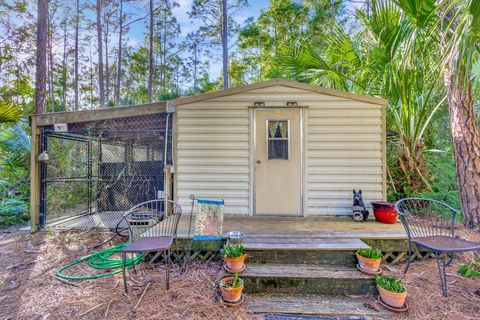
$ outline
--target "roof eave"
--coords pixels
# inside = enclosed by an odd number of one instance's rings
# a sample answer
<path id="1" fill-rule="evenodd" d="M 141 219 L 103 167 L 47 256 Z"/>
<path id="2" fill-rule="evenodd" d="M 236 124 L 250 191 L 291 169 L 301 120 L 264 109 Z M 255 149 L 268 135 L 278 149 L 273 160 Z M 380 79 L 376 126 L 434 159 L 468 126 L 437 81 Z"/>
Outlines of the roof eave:
<path id="1" fill-rule="evenodd" d="M 186 104 L 198 102 L 210 99 L 218 98 L 257 89 L 259 89 L 276 85 L 280 85 L 318 93 L 348 99 L 369 103 L 385 106 L 388 106 L 388 100 L 378 97 L 369 96 L 358 94 L 345 92 L 302 83 L 284 79 L 273 79 L 265 81 L 232 88 L 185 97 L 181 97 L 173 100 L 173 102 L 176 106 Z"/>

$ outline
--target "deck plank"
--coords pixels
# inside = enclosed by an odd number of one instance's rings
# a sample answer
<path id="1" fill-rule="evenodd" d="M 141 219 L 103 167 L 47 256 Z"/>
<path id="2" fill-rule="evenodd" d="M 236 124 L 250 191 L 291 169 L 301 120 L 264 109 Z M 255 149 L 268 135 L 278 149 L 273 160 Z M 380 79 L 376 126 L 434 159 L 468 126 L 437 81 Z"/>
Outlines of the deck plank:
<path id="1" fill-rule="evenodd" d="M 353 267 L 343 266 L 331 266 L 307 264 L 249 264 L 246 270 L 242 274 L 243 277 L 293 278 L 294 279 L 317 279 L 321 278 L 330 279 L 371 279 L 374 277 L 363 274 Z"/>
<path id="2" fill-rule="evenodd" d="M 267 237 L 246 237 L 243 242 L 244 245 L 247 250 L 355 250 L 361 248 L 369 248 L 368 245 L 359 239 L 351 238 L 317 238 L 283 237 L 279 238 Z"/>
<path id="3" fill-rule="evenodd" d="M 255 313 L 278 314 L 309 315 L 331 316 L 336 318 L 342 316 L 376 317 L 387 317 L 393 315 L 382 308 L 379 312 L 365 306 L 365 301 L 371 304 L 375 303 L 373 297 L 353 297 L 331 296 L 305 295 L 269 294 L 263 294 L 261 295 L 253 295 L 249 296 L 246 302 L 246 309 L 251 312 Z"/>

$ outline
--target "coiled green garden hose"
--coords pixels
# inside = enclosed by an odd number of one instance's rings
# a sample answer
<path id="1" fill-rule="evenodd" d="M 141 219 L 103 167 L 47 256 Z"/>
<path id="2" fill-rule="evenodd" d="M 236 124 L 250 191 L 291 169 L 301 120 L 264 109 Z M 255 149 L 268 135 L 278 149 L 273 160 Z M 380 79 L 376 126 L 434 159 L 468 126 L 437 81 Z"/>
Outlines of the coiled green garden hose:
<path id="1" fill-rule="evenodd" d="M 82 280 L 95 279 L 114 275 L 122 272 L 122 259 L 112 259 L 111 256 L 121 251 L 130 242 L 125 242 L 105 250 L 90 254 L 64 266 L 57 271 L 55 275 L 56 276 L 64 279 L 76 281 Z M 112 271 L 100 274 L 83 276 L 71 276 L 62 274 L 63 271 L 87 260 L 89 260 L 88 264 L 91 268 L 98 269 L 110 270 Z M 129 269 L 143 260 L 143 254 L 139 254 L 132 258 L 126 258 L 126 268 Z"/>

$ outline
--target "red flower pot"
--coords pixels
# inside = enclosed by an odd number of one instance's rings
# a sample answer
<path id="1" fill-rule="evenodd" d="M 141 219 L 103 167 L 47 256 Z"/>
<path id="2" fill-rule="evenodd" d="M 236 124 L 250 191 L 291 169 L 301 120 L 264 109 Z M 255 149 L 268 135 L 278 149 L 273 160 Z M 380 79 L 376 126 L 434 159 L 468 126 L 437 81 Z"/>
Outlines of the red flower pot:
<path id="1" fill-rule="evenodd" d="M 373 212 L 375 217 L 378 222 L 389 224 L 393 224 L 397 222 L 398 213 L 395 209 L 393 203 L 385 202 L 372 202 Z"/>

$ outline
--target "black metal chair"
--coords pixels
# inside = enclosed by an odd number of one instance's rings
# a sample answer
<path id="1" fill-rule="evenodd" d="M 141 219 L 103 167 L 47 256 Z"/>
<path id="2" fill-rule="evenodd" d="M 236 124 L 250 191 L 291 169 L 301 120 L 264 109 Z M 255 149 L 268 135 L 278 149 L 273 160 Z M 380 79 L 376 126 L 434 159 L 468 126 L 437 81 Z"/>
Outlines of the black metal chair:
<path id="1" fill-rule="evenodd" d="M 124 214 L 124 218 L 128 226 L 129 232 L 130 244 L 124 247 L 122 254 L 122 268 L 125 292 L 128 292 L 126 278 L 126 259 L 127 253 L 135 253 L 162 252 L 166 266 L 166 286 L 169 290 L 169 281 L 170 265 L 172 262 L 170 255 L 171 248 L 174 241 L 176 242 L 178 225 L 182 212 L 181 206 L 170 200 L 157 199 L 145 202 L 138 205 L 132 208 Z"/>
<path id="2" fill-rule="evenodd" d="M 442 291 L 444 296 L 448 295 L 447 289 L 446 272 L 446 268 L 453 260 L 455 253 L 462 252 L 480 250 L 480 244 L 456 237 L 454 233 L 455 226 L 456 210 L 450 206 L 437 200 L 420 198 L 406 198 L 400 200 L 395 203 L 395 207 L 403 224 L 408 237 L 408 261 L 404 273 L 408 272 L 412 254 L 412 244 L 428 249 L 435 253 Z M 452 256 L 447 260 L 449 254 Z"/>

